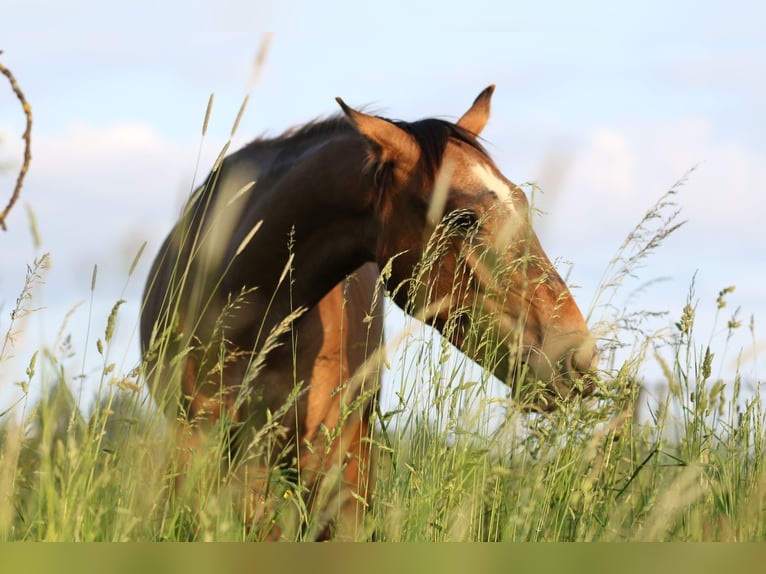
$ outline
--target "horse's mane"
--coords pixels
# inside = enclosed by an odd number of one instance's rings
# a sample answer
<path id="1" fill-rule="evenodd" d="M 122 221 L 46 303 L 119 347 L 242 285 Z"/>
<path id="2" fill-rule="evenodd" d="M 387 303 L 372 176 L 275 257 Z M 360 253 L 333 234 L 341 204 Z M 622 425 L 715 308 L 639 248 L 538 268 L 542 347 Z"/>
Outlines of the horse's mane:
<path id="1" fill-rule="evenodd" d="M 314 140 L 342 133 L 348 133 L 354 130 L 346 118 L 340 114 L 336 114 L 328 117 L 320 117 L 303 124 L 289 128 L 276 137 L 270 137 L 265 135 L 257 137 L 248 145 L 255 146 L 282 146 L 290 143 L 290 147 L 301 148 L 303 144 L 308 143 Z"/>
<path id="2" fill-rule="evenodd" d="M 424 181 L 427 186 L 432 186 L 440 168 L 445 149 L 450 140 L 472 147 L 488 158 L 487 153 L 474 134 L 452 122 L 435 118 L 430 118 L 412 122 L 389 119 L 377 116 L 395 124 L 413 137 L 420 147 Z M 290 128 L 277 137 L 258 137 L 247 146 L 252 148 L 277 146 L 282 150 L 276 163 L 282 164 L 299 154 L 308 146 L 319 140 L 339 134 L 354 133 L 354 128 L 344 115 L 338 114 L 329 117 L 319 118 L 304 124 Z M 386 177 L 379 178 L 380 185 L 385 185 Z M 376 166 L 376 168 L 385 170 L 385 166 Z"/>

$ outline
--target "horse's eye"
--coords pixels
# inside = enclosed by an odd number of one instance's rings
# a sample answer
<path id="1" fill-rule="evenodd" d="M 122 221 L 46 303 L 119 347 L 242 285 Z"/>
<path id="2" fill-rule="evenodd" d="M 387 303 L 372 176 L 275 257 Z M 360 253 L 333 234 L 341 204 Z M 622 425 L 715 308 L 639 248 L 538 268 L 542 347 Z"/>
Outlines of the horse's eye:
<path id="1" fill-rule="evenodd" d="M 454 228 L 467 231 L 472 228 L 477 224 L 478 218 L 477 214 L 473 211 L 469 210 L 454 211 L 450 216 L 450 223 Z"/>

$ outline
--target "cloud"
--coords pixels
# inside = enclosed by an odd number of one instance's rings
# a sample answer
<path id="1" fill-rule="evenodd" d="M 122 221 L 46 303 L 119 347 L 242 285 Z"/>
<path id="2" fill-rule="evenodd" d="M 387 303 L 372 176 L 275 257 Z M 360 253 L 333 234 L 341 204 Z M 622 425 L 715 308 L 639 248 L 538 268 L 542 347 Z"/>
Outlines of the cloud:
<path id="1" fill-rule="evenodd" d="M 168 192 L 158 194 L 156 189 L 174 180 L 178 183 L 184 171 L 194 164 L 190 142 L 176 142 L 165 139 L 149 124 L 121 122 L 103 126 L 75 123 L 62 133 L 49 135 L 44 134 L 36 140 L 35 154 L 36 172 L 35 183 L 43 194 L 51 193 L 53 186 L 65 182 L 73 196 L 82 199 L 94 199 L 108 195 L 113 201 L 123 195 L 131 201 L 150 199 L 159 200 Z"/>
<path id="2" fill-rule="evenodd" d="M 764 69 L 766 65 L 766 56 L 758 46 L 748 45 L 747 40 L 740 39 L 739 45 L 733 44 L 732 49 L 726 53 L 716 53 L 709 49 L 696 52 L 693 56 L 673 58 L 660 67 L 658 75 L 661 80 L 684 90 L 713 92 L 720 97 L 735 99 L 737 101 L 749 101 L 757 105 L 761 104 L 766 96 L 766 80 L 763 74 L 754 73 L 754 70 Z"/>
<path id="3" fill-rule="evenodd" d="M 35 212 L 43 241 L 41 249 L 52 253 L 52 265 L 59 288 L 67 292 L 87 285 L 94 264 L 98 264 L 103 282 L 110 278 L 122 282 L 141 243 L 149 241 L 139 272 L 143 272 L 165 234 L 169 231 L 192 184 L 199 142 L 174 140 L 164 137 L 155 127 L 139 122 L 117 122 L 102 126 L 77 121 L 59 133 L 37 133 L 34 142 L 33 160 L 21 198 L 22 203 L 28 203 Z M 23 212 L 20 205 L 13 222 L 11 239 L 17 247 L 4 261 L 4 267 L 19 275 L 35 255 L 23 219 Z M 200 178 L 206 174 L 220 148 L 215 142 L 206 142 L 200 163 Z"/>
<path id="4" fill-rule="evenodd" d="M 677 200 L 689 224 L 684 233 L 690 241 L 702 244 L 723 240 L 734 246 L 763 240 L 753 236 L 752 229 L 758 228 L 762 213 L 766 212 L 766 195 L 760 191 L 766 188 L 766 158 L 755 148 L 735 139 L 723 137 L 709 121 L 698 118 L 685 118 L 673 122 L 593 128 L 576 146 L 570 147 L 569 168 L 560 193 L 551 198 L 543 194 L 538 205 L 548 213 L 546 228 L 576 244 L 588 244 L 600 238 L 619 238 L 619 233 L 626 234 L 662 194 L 677 182 L 693 167 L 698 166 L 678 193 Z"/>

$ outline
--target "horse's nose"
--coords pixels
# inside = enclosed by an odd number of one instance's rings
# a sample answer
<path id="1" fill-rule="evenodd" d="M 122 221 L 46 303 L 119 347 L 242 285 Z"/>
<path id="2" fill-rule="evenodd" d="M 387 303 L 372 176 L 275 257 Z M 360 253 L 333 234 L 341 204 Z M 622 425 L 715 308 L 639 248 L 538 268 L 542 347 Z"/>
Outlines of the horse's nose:
<path id="1" fill-rule="evenodd" d="M 599 360 L 598 351 L 595 340 L 588 335 L 573 351 L 569 357 L 568 366 L 569 375 L 573 378 L 583 378 L 592 374 L 598 366 Z"/>

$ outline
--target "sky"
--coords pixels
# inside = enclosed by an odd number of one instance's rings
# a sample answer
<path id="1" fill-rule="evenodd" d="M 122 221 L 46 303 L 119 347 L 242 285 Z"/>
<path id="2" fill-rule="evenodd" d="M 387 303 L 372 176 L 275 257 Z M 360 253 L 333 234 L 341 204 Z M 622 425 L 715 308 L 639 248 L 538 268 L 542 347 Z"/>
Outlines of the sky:
<path id="1" fill-rule="evenodd" d="M 94 347 L 115 301 L 123 299 L 110 358 L 125 372 L 138 362 L 137 321 L 140 298 L 149 263 L 196 182 L 203 178 L 228 136 L 245 94 L 251 97 L 231 146 L 337 111 L 335 97 L 398 119 L 458 118 L 486 85 L 497 84 L 484 143 L 505 176 L 516 183 L 537 182 L 534 204 L 543 212 L 534 223 L 544 248 L 574 286 L 573 293 L 594 324 L 608 315 L 603 298 L 593 305 L 604 270 L 627 235 L 661 196 L 694 168 L 674 197 L 686 225 L 670 236 L 616 295 L 612 303 L 632 309 L 669 312 L 645 325 L 646 330 L 672 332 L 694 284 L 700 342 L 719 349 L 713 374 L 730 378 L 742 349 L 741 370 L 748 381 L 762 379 L 766 363 L 766 306 L 761 293 L 766 281 L 766 73 L 765 6 L 757 2 L 540 2 L 404 3 L 243 2 L 239 0 L 114 4 L 77 0 L 67 3 L 5 0 L 0 25 L 0 61 L 14 73 L 33 108 L 33 159 L 21 198 L 0 235 L 0 335 L 5 333 L 28 264 L 47 251 L 52 263 L 31 304 L 43 309 L 29 317 L 0 371 L 0 403 L 19 394 L 16 386 L 34 350 L 44 346 L 75 355 L 65 361 L 73 373 L 94 374 L 102 361 Z M 6 81 L 0 81 L 0 203 L 10 196 L 22 152 L 23 114 Z M 253 61 L 265 29 L 275 31 L 258 84 L 252 84 Z M 737 307 L 743 324 L 726 346 L 727 322 Z M 34 213 L 43 243 L 36 248 L 29 231 L 27 207 Z M 720 317 L 714 322 L 718 291 L 735 284 Z M 215 99 L 207 135 L 200 135 L 210 93 Z M 143 242 L 147 249 L 131 277 L 127 270 Z M 55 346 L 58 332 L 71 335 L 67 352 Z M 401 329 L 402 318 L 391 310 L 389 330 Z M 658 378 L 659 369 L 649 361 L 645 379 Z M 755 317 L 755 337 L 747 330 L 751 316 Z M 91 292 L 94 265 L 99 269 Z"/>

